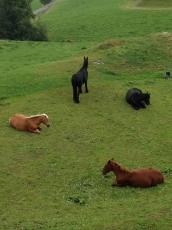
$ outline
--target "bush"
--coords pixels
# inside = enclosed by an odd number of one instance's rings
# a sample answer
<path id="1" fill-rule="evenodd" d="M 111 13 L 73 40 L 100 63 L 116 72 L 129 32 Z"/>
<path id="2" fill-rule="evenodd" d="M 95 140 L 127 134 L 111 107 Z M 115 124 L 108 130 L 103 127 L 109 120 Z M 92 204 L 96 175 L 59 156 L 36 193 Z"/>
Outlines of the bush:
<path id="1" fill-rule="evenodd" d="M 39 21 L 37 21 L 33 26 L 32 36 L 31 36 L 29 40 L 38 41 L 48 41 L 48 35 L 47 26 L 41 22 Z"/>
<path id="2" fill-rule="evenodd" d="M 31 20 L 35 17 L 32 11 L 31 6 L 31 0 L 7 0 L 5 1 L 0 1 L 0 39 L 21 40 L 28 40 L 47 41 L 48 39 L 46 26 L 42 24 L 39 22 L 34 25 Z"/>

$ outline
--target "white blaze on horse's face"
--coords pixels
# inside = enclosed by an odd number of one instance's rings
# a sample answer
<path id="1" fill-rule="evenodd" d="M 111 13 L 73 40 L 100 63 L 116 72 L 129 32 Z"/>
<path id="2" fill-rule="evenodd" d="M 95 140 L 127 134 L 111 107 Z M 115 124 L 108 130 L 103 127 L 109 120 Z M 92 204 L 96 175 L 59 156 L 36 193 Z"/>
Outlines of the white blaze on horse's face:
<path id="1" fill-rule="evenodd" d="M 46 114 L 42 114 L 43 116 L 43 118 L 42 123 L 46 125 L 48 127 L 50 127 L 50 122 L 49 124 L 48 116 Z"/>

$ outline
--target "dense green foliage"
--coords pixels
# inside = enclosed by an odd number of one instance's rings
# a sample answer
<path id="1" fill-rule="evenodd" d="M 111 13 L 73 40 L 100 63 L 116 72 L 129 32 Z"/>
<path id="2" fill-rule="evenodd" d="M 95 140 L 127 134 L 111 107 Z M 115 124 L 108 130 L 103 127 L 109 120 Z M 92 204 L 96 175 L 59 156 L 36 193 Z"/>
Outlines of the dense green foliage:
<path id="1" fill-rule="evenodd" d="M 42 23 L 35 25 L 34 26 L 31 20 L 35 17 L 34 16 L 31 7 L 31 1 L 33 0 L 17 0 L 19 1 L 11 0 L 2 0 L 0 4 L 0 39 L 22 40 L 32 40 L 43 41 L 48 40 L 46 31 L 45 27 Z"/>
<path id="2" fill-rule="evenodd" d="M 25 229 L 30 230 L 94 230 L 146 230 L 171 230 L 172 208 L 171 204 L 172 196 L 172 162 L 171 145 L 172 131 L 170 127 L 172 116 L 172 101 L 171 97 L 172 79 L 165 80 L 165 72 L 169 65 L 171 71 L 172 47 L 172 31 L 169 26 L 169 10 L 155 11 L 124 8 L 129 5 L 127 0 L 120 6 L 122 0 L 110 0 L 102 1 L 92 0 L 93 8 L 87 11 L 87 21 L 85 15 L 85 9 L 78 3 L 87 4 L 86 0 L 61 0 L 55 5 L 39 15 L 40 22 L 45 21 L 50 32 L 50 39 L 61 36 L 61 42 L 40 42 L 0 40 L 0 131 L 0 184 L 1 188 L 0 205 L 0 229 L 15 230 Z M 104 165 L 111 157 L 129 169 L 144 167 L 154 167 L 160 170 L 165 176 L 165 183 L 155 187 L 146 189 L 135 189 L 130 187 L 120 188 L 111 188 L 115 178 L 113 172 L 103 177 L 101 172 Z M 8 120 L 15 112 L 31 115 L 42 113 L 48 113 L 52 127 L 48 128 L 42 125 L 42 130 L 40 135 L 15 130 L 9 124 Z M 89 67 L 88 94 L 83 93 L 80 97 L 80 104 L 75 104 L 72 99 L 71 77 L 81 66 L 83 62 L 83 56 L 89 56 Z M 136 111 L 125 101 L 125 92 L 132 87 L 137 87 L 151 94 L 151 104 L 147 108 Z M 117 14 L 122 22 L 122 28 L 115 24 L 109 31 L 105 26 L 103 36 L 98 36 L 102 27 L 97 23 L 93 30 L 91 20 L 98 22 L 98 18 L 109 10 L 108 3 L 115 13 L 106 16 L 104 23 L 109 28 L 110 20 L 116 20 Z M 84 29 L 79 33 L 75 24 L 78 20 L 78 16 L 74 19 L 72 15 L 76 16 L 77 10 L 81 21 L 89 33 L 90 39 Z M 59 7 L 61 11 L 61 24 L 65 27 L 59 36 L 59 30 L 52 22 L 56 24 L 59 19 Z M 63 6 L 71 17 L 63 15 Z M 145 16 L 148 21 L 147 33 L 145 25 Z M 76 6 L 71 9 L 71 3 Z M 89 12 L 92 17 L 89 21 Z M 66 41 L 73 38 L 75 41 Z M 69 33 L 68 23 L 71 27 Z M 139 23 L 134 22 L 139 18 Z"/>
<path id="3" fill-rule="evenodd" d="M 40 2 L 44 5 L 45 5 L 51 2 L 53 0 L 40 0 Z"/>

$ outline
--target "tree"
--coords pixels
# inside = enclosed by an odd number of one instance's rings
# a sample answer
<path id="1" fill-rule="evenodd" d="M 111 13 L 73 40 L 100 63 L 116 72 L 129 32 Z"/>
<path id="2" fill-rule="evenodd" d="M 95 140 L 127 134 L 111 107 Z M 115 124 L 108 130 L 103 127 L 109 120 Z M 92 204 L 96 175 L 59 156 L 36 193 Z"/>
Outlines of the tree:
<path id="1" fill-rule="evenodd" d="M 35 37 L 35 32 L 36 30 L 36 33 L 38 28 L 34 26 L 32 22 L 34 18 L 34 15 L 31 8 L 31 4 L 32 0 L 0 0 L 0 39 L 22 40 L 37 40 L 36 35 Z M 47 40 L 44 37 L 43 40 Z"/>
<path id="2" fill-rule="evenodd" d="M 44 5 L 48 4 L 49 3 L 53 1 L 51 0 L 40 0 L 40 2 Z"/>
<path id="3" fill-rule="evenodd" d="M 4 10 L 5 1 L 3 0 L 1 1 L 0 2 L 0 39 L 2 39 L 6 37 L 7 37 L 7 32 L 5 28 L 6 28 L 8 23 L 7 22 L 7 16 Z"/>

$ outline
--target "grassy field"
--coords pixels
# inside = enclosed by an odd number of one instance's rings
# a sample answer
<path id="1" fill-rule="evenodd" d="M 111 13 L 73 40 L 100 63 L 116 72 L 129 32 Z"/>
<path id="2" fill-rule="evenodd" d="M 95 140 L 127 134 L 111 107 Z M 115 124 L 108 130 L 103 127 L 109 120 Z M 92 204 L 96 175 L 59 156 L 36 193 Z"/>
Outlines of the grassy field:
<path id="1" fill-rule="evenodd" d="M 42 7 L 42 5 L 40 1 L 41 0 L 33 0 L 31 4 L 31 6 L 33 10 L 33 11 L 38 9 Z"/>
<path id="2" fill-rule="evenodd" d="M 115 1 L 108 0 L 99 2 L 95 1 L 62 0 L 40 16 L 40 20 L 45 21 L 49 29 L 50 42 L 32 42 L 0 41 L 0 130 L 0 184 L 1 188 L 0 205 L 0 229 L 15 230 L 55 229 L 62 230 L 112 230 L 116 229 L 127 230 L 147 229 L 162 230 L 171 229 L 172 219 L 172 160 L 171 141 L 172 133 L 170 126 L 172 119 L 172 103 L 171 96 L 172 82 L 171 78 L 165 80 L 165 73 L 168 67 L 171 68 L 172 50 L 172 33 L 169 20 L 171 11 L 167 10 L 160 11 L 140 10 L 125 8 L 131 1 Z M 111 184 L 116 180 L 113 173 L 102 176 L 102 169 L 107 161 L 113 157 L 119 163 L 130 169 L 145 167 L 154 167 L 160 170 L 165 176 L 165 183 L 155 187 L 146 189 L 135 189 L 130 187 L 120 188 L 112 188 Z M 13 114 L 18 112 L 29 116 L 40 113 L 48 114 L 51 124 L 50 128 L 43 127 L 40 135 L 18 131 L 9 126 L 8 120 Z M 83 62 L 83 56 L 89 56 L 89 67 L 88 94 L 83 93 L 80 97 L 80 104 L 75 104 L 72 99 L 71 77 L 81 66 Z M 151 94 L 151 105 L 144 109 L 137 111 L 125 102 L 126 91 L 132 87 L 137 87 Z M 65 42 L 72 38 L 75 42 Z"/>

